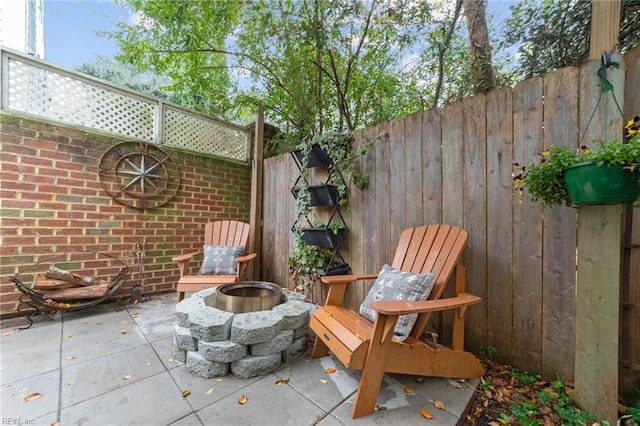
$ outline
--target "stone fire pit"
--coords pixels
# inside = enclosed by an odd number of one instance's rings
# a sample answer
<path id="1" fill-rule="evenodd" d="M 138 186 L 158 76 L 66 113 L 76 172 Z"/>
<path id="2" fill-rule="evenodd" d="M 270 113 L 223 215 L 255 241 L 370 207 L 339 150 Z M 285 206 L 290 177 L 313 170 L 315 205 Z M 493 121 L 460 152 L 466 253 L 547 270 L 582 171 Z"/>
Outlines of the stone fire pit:
<path id="1" fill-rule="evenodd" d="M 284 362 L 289 362 L 301 357 L 306 348 L 307 334 L 311 310 L 315 309 L 315 305 L 305 302 L 303 294 L 282 290 L 282 302 L 269 310 L 235 314 L 216 308 L 216 288 L 210 288 L 196 293 L 180 302 L 176 306 L 177 319 L 173 347 L 173 356 L 176 361 L 185 362 L 189 371 L 201 377 L 208 378 L 227 375 L 229 371 L 237 377 L 246 378 L 267 374 L 275 370 Z"/>

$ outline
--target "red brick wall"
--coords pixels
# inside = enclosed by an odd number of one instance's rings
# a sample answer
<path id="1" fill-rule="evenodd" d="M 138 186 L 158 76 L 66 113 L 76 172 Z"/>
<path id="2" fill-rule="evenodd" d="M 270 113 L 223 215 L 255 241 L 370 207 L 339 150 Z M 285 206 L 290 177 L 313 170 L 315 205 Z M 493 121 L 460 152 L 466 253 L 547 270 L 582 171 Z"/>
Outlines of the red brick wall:
<path id="1" fill-rule="evenodd" d="M 130 265 L 131 277 L 115 295 L 129 295 L 131 288 L 141 277 L 146 281 L 148 293 L 174 290 L 179 270 L 171 260 L 173 256 L 197 249 L 202 245 L 203 224 L 213 219 L 234 219 L 248 221 L 250 205 L 251 166 L 164 148 L 177 162 L 181 179 L 178 191 L 173 199 L 159 208 L 140 210 L 119 204 L 104 192 L 99 180 L 98 165 L 102 153 L 111 146 L 123 140 L 61 126 L 42 123 L 0 113 L 0 226 L 2 241 L 0 251 L 0 317 L 15 316 L 20 294 L 9 280 L 15 274 L 28 275 L 36 262 L 60 253 L 97 252 L 109 254 Z M 144 275 L 138 276 L 136 247 L 146 238 Z"/>

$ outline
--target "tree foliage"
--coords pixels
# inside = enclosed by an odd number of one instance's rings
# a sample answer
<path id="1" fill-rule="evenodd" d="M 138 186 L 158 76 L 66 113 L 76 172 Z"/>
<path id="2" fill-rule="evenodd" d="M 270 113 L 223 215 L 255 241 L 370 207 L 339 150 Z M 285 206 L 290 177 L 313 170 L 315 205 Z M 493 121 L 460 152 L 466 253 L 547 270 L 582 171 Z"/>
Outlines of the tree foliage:
<path id="1" fill-rule="evenodd" d="M 434 2 L 386 0 L 359 1 L 353 0 L 269 0 L 227 1 L 119 0 L 139 15 L 137 24 L 120 23 L 118 32 L 111 34 L 120 46 L 122 53 L 119 58 L 142 69 L 171 77 L 170 90 L 179 90 L 201 99 L 197 108 L 236 121 L 250 117 L 258 104 L 266 105 L 265 112 L 270 122 L 298 136 L 309 136 L 332 129 L 352 130 L 435 106 L 469 93 L 468 47 L 463 31 L 457 28 L 457 17 L 445 2 L 434 7 Z"/>
<path id="2" fill-rule="evenodd" d="M 517 68 L 523 78 L 539 76 L 566 66 L 580 66 L 588 60 L 591 22 L 591 1 L 577 0 L 523 0 L 511 8 L 513 14 L 507 22 L 503 40 L 499 49 L 506 50 L 517 46 L 519 57 Z M 640 39 L 640 2 L 636 0 L 621 0 L 621 20 L 619 36 L 619 47 L 622 52 L 637 45 Z"/>
<path id="3" fill-rule="evenodd" d="M 128 88 L 155 97 L 166 100 L 175 101 L 175 98 L 164 88 L 171 83 L 169 79 L 147 74 L 140 74 L 134 66 L 127 64 L 123 64 L 112 58 L 97 56 L 95 60 L 91 62 L 86 62 L 79 67 L 78 71 Z"/>

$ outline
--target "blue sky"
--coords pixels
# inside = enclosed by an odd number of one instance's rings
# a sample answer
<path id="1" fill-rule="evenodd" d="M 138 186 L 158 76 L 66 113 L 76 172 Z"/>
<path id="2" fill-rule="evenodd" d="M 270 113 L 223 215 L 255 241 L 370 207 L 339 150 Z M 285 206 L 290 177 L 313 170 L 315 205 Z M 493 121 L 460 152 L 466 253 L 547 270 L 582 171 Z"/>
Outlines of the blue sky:
<path id="1" fill-rule="evenodd" d="M 129 11 L 115 4 L 114 0 L 44 0 L 45 58 L 48 62 L 68 68 L 75 69 L 84 63 L 94 61 L 98 55 L 112 57 L 118 52 L 118 47 L 113 40 L 100 37 L 95 32 L 107 30 L 114 30 L 116 22 L 121 21 L 129 22 L 130 16 Z M 489 0 L 488 5 L 489 13 L 508 14 L 509 6 L 518 2 L 511 0 Z"/>
<path id="2" fill-rule="evenodd" d="M 115 29 L 115 23 L 119 21 L 127 21 L 129 17 L 128 10 L 116 5 L 113 1 L 85 0 L 44 0 L 45 55 L 46 61 L 72 69 L 78 68 L 83 63 L 93 61 L 97 55 L 106 56 L 113 56 L 118 52 L 118 48 L 113 40 L 97 36 L 96 31 Z"/>

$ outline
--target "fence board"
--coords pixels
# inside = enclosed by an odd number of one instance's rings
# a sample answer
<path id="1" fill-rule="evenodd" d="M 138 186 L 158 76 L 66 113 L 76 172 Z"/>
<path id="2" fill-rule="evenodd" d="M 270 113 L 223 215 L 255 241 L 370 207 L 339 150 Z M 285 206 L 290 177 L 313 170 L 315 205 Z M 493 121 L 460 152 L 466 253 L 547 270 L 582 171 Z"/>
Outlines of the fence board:
<path id="1" fill-rule="evenodd" d="M 573 295 L 575 291 L 576 227 L 576 210 L 562 206 L 546 209 L 543 228 L 543 264 L 542 337 L 543 353 L 556 353 L 554 357 L 547 357 L 543 359 L 541 372 L 550 378 L 557 373 L 563 377 L 571 377 L 573 373 L 574 351 L 575 343 L 573 326 L 575 306 Z M 577 137 L 578 119 L 577 93 L 578 89 L 578 69 L 569 67 L 545 77 L 544 132 L 545 150 L 552 145 L 567 146 L 576 149 L 579 145 Z"/>
<path id="2" fill-rule="evenodd" d="M 390 151 L 389 146 L 391 127 L 391 123 L 387 122 L 382 124 L 381 129 L 385 136 L 381 144 L 376 144 L 375 148 L 376 154 L 375 184 L 376 200 L 376 212 L 375 231 L 377 248 L 375 262 L 373 268 L 374 272 L 380 270 L 384 263 L 390 263 L 392 258 L 389 247 L 391 231 L 390 222 L 390 160 Z"/>
<path id="3" fill-rule="evenodd" d="M 462 227 L 464 218 L 463 188 L 464 170 L 462 166 L 464 162 L 463 150 L 464 136 L 462 123 L 464 122 L 462 102 L 456 102 L 443 108 L 442 121 L 442 128 L 447 130 L 442 133 L 442 203 L 443 207 L 442 219 L 444 224 L 453 225 Z"/>
<path id="4" fill-rule="evenodd" d="M 405 173 L 405 193 L 406 201 L 405 206 L 398 206 L 398 208 L 405 210 L 406 214 L 405 222 L 399 232 L 409 227 L 415 227 L 424 224 L 423 217 L 424 202 L 422 196 L 423 192 L 423 180 L 422 137 L 422 113 L 416 113 L 406 118 L 405 137 L 405 156 L 406 160 Z"/>
<path id="5" fill-rule="evenodd" d="M 514 288 L 513 326 L 517 333 L 517 338 L 514 342 L 511 357 L 517 365 L 527 365 L 540 372 L 541 362 L 542 264 L 542 216 L 540 206 L 526 197 L 514 212 L 516 229 L 514 235 L 514 269 L 517 279 Z M 539 158 L 542 147 L 543 112 L 542 108 L 543 90 L 543 83 L 541 78 L 533 78 L 517 85 L 514 90 L 513 100 L 514 108 L 514 158 L 522 164 L 529 164 Z"/>
<path id="6" fill-rule="evenodd" d="M 394 244 L 399 240 L 401 232 L 406 228 L 406 210 L 408 205 L 412 204 L 412 200 L 406 196 L 406 173 L 407 167 L 405 154 L 407 150 L 407 145 L 405 139 L 405 125 L 406 120 L 403 118 L 397 118 L 390 122 L 388 147 L 389 151 L 390 171 L 389 178 L 390 182 L 389 191 L 389 220 L 388 224 L 389 232 L 389 243 Z M 386 262 L 391 262 L 392 257 L 390 256 Z"/>
<path id="7" fill-rule="evenodd" d="M 424 224 L 437 224 L 442 223 L 442 177 L 441 173 L 442 161 L 442 131 L 440 110 L 434 109 L 422 113 L 422 156 L 423 164 L 422 171 L 423 173 L 422 178 L 424 191 L 422 197 Z"/>
<path id="8" fill-rule="evenodd" d="M 487 95 L 487 296 L 485 300 L 487 314 L 486 333 L 487 337 L 485 345 L 489 345 L 495 348 L 510 348 L 514 338 L 514 330 L 512 322 L 513 312 L 513 286 L 514 278 L 512 274 L 514 225 L 513 221 L 514 195 L 512 183 L 513 161 L 513 111 L 512 92 L 508 89 L 501 89 Z M 508 354 L 497 352 L 494 359 L 504 362 L 510 361 Z"/>
<path id="9" fill-rule="evenodd" d="M 469 234 L 468 244 L 466 249 L 467 271 L 469 279 L 467 283 L 468 291 L 481 297 L 486 301 L 486 283 L 487 255 L 486 246 L 487 226 L 486 183 L 487 179 L 486 166 L 486 132 L 487 128 L 486 115 L 486 96 L 478 95 L 466 101 L 463 110 L 464 118 L 463 122 L 464 142 L 463 152 L 464 162 L 459 165 L 459 169 L 464 169 L 463 207 L 464 223 L 463 228 L 467 230 Z M 476 309 L 471 309 L 467 311 L 468 326 L 486 323 L 486 302 Z M 466 347 L 476 349 L 484 343 L 483 335 L 471 334 L 465 340 Z"/>

